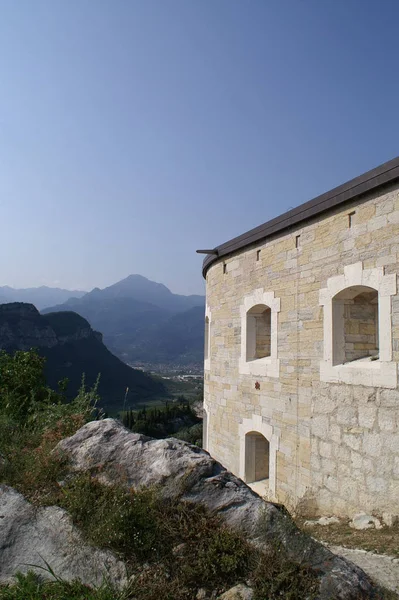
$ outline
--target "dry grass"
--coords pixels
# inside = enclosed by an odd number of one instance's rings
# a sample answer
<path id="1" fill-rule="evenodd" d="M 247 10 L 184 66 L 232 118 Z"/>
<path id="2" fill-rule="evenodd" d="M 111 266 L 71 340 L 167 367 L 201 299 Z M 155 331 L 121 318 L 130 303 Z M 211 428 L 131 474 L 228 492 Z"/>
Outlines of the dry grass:
<path id="1" fill-rule="evenodd" d="M 306 518 L 299 518 L 295 520 L 299 527 L 308 533 L 313 537 L 330 545 L 344 546 L 348 548 L 361 549 L 376 553 L 399 557 L 399 523 L 392 527 L 384 527 L 378 530 L 375 529 L 359 530 L 352 529 L 349 525 L 349 519 L 343 520 L 339 523 L 325 526 L 315 525 L 313 526 L 305 525 Z"/>

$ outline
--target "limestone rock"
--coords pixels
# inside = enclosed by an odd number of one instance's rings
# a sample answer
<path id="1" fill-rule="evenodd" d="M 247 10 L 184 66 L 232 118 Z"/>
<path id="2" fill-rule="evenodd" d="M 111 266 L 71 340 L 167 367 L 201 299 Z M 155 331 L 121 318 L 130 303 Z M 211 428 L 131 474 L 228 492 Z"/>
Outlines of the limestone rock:
<path id="1" fill-rule="evenodd" d="M 249 587 L 243 584 L 239 584 L 228 590 L 220 596 L 219 595 L 219 600 L 252 600 L 254 596 L 253 590 Z"/>
<path id="2" fill-rule="evenodd" d="M 334 516 L 330 517 L 320 517 L 319 519 L 315 520 L 311 520 L 305 521 L 304 525 L 311 526 L 317 525 L 326 526 L 333 524 L 339 523 L 340 522 L 338 518 Z"/>
<path id="3" fill-rule="evenodd" d="M 181 556 L 186 546 L 186 543 L 180 543 L 172 549 L 172 553 L 176 556 Z"/>
<path id="4" fill-rule="evenodd" d="M 158 440 L 131 432 L 113 418 L 89 423 L 80 429 L 75 435 L 60 442 L 56 450 L 65 454 L 71 460 L 71 468 L 76 472 L 98 469 L 102 481 L 110 483 L 117 482 L 136 489 L 156 484 L 160 485 L 163 496 L 177 498 L 194 503 L 200 503 L 221 517 L 228 525 L 241 531 L 250 540 L 265 549 L 276 543 L 284 547 L 290 559 L 312 569 L 320 579 L 320 592 L 319 599 L 356 600 L 376 597 L 376 589 L 361 569 L 332 553 L 321 544 L 297 528 L 289 515 L 282 507 L 264 501 L 243 482 L 225 469 L 206 452 L 185 442 L 173 438 Z"/>
<path id="5" fill-rule="evenodd" d="M 380 529 L 382 528 L 381 522 L 375 517 L 371 515 L 367 515 L 366 513 L 359 513 L 354 516 L 349 524 L 351 528 L 359 530 L 363 530 L 371 528 Z"/>
<path id="6" fill-rule="evenodd" d="M 0 485 L 0 583 L 10 582 L 17 571 L 26 573 L 30 568 L 46 578 L 52 579 L 51 574 L 45 570 L 27 565 L 35 565 L 46 569 L 46 561 L 50 566 L 56 575 L 67 580 L 79 579 L 84 584 L 99 586 L 105 578 L 109 579 L 117 588 L 127 584 L 125 565 L 110 552 L 96 549 L 86 544 L 79 532 L 74 526 L 68 513 L 59 507 L 36 508 L 25 500 L 23 496 L 10 487 Z"/>

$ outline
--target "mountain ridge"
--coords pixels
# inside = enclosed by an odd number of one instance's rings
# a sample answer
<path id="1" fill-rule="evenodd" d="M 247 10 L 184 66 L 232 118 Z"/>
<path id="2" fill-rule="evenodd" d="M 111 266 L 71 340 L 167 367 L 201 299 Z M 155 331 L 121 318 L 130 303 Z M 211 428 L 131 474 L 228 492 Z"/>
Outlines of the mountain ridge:
<path id="1" fill-rule="evenodd" d="M 4 303 L 19 302 L 24 302 L 32 304 L 41 310 L 56 303 L 57 304 L 65 302 L 69 298 L 73 296 L 79 298 L 86 294 L 86 291 L 78 290 L 68 290 L 61 288 L 55 288 L 47 286 L 41 286 L 29 288 L 14 288 L 7 285 L 5 286 L 0 286 L 0 304 Z"/>
<path id="2" fill-rule="evenodd" d="M 88 320 L 93 328 L 101 331 L 104 336 L 104 341 L 111 351 L 127 363 L 143 363 L 156 365 L 165 364 L 185 366 L 191 364 L 201 368 L 203 360 L 203 350 L 205 297 L 200 295 L 182 296 L 171 292 L 165 285 L 154 282 L 140 275 L 132 275 L 102 290 L 96 288 L 79 299 L 70 298 L 63 304 L 43 309 L 43 314 L 68 310 L 76 312 Z"/>
<path id="3" fill-rule="evenodd" d="M 90 298 L 101 296 L 102 299 L 107 299 L 120 297 L 131 298 L 140 301 L 148 302 L 161 308 L 175 312 L 180 312 L 185 309 L 188 309 L 201 304 L 205 302 L 205 297 L 198 295 L 189 295 L 187 296 L 173 293 L 168 287 L 161 283 L 155 282 L 139 274 L 132 274 L 113 284 L 102 289 L 95 288 L 84 296 Z"/>

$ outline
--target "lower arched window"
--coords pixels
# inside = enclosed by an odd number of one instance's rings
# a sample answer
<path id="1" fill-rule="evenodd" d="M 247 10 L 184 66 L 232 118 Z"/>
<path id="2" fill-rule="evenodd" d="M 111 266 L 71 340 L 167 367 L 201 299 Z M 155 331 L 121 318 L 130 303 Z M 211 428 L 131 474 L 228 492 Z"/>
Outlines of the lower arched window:
<path id="1" fill-rule="evenodd" d="M 270 449 L 269 441 L 260 433 L 253 431 L 246 434 L 245 439 L 245 480 L 247 483 L 264 482 L 269 479 L 269 471 Z"/>

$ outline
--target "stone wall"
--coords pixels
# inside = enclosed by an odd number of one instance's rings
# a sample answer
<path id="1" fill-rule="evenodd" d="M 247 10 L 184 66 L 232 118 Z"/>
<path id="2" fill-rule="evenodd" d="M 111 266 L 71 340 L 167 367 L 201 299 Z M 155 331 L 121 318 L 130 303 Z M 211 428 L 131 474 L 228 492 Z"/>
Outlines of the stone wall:
<path id="1" fill-rule="evenodd" d="M 361 510 L 399 514 L 399 394 L 397 384 L 397 363 L 399 359 L 399 299 L 396 282 L 399 262 L 399 195 L 397 187 L 354 201 L 266 241 L 213 264 L 207 272 L 207 312 L 213 316 L 210 322 L 210 352 L 205 367 L 205 406 L 207 413 L 207 445 L 211 454 L 236 474 L 245 478 L 245 444 L 242 438 L 252 427 L 270 441 L 270 497 L 309 514 L 327 514 L 350 515 Z M 336 339 L 333 297 L 342 290 L 353 286 L 378 290 L 378 316 L 379 360 L 368 358 L 353 363 L 335 365 L 333 358 Z M 273 297 L 277 307 L 272 314 L 271 357 L 252 362 L 250 368 L 243 364 L 241 331 L 248 297 L 263 297 Z M 362 327 L 363 335 L 374 336 L 367 321 Z M 273 317 L 278 334 L 273 339 Z M 272 344 L 277 343 L 277 354 Z"/>

